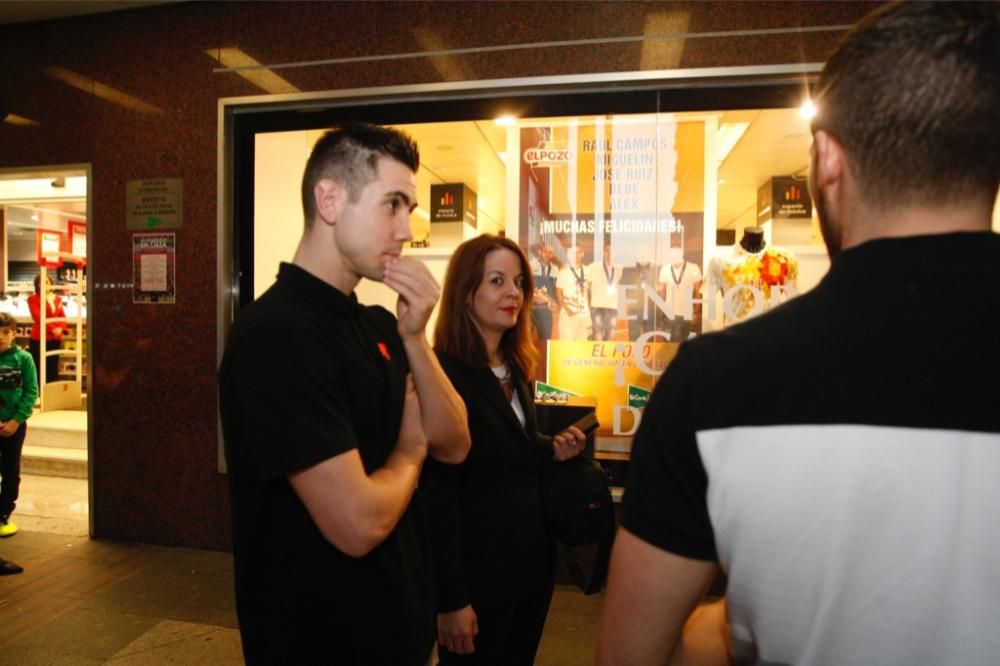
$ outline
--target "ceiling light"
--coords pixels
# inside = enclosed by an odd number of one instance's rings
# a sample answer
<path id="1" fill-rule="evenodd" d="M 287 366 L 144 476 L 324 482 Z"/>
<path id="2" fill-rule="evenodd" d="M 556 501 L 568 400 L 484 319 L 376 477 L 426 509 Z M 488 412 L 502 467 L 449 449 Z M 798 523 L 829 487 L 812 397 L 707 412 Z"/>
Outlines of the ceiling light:
<path id="1" fill-rule="evenodd" d="M 39 124 L 38 122 L 9 112 L 2 120 L 9 124 L 20 126 L 34 126 Z"/>
<path id="2" fill-rule="evenodd" d="M 685 45 L 684 35 L 689 32 L 692 10 L 688 9 L 666 11 L 652 11 L 647 13 L 644 26 L 640 66 L 641 70 L 674 69 L 679 68 Z"/>
<path id="3" fill-rule="evenodd" d="M 118 90 L 92 79 L 62 67 L 51 66 L 44 68 L 45 73 L 51 78 L 58 80 L 72 87 L 110 102 L 137 112 L 147 114 L 163 114 L 161 109 L 138 98 Z"/>
<path id="4" fill-rule="evenodd" d="M 215 59 L 222 65 L 270 94 L 295 93 L 302 92 L 298 88 L 237 47 L 205 50 L 206 54 Z"/>
<path id="5" fill-rule="evenodd" d="M 517 119 L 512 115 L 504 115 L 497 117 L 494 121 L 496 125 L 504 127 L 514 126 Z"/>
<path id="6" fill-rule="evenodd" d="M 413 33 L 423 53 L 427 55 L 430 62 L 437 71 L 443 81 L 460 81 L 474 78 L 459 56 L 446 53 L 450 50 L 446 37 L 442 35 L 441 30 L 430 27 L 418 27 L 413 29 Z"/>
<path id="7" fill-rule="evenodd" d="M 719 126 L 717 134 L 717 144 L 716 148 L 717 162 L 721 165 L 729 154 L 734 148 L 748 128 L 750 124 L 749 122 L 736 122 L 734 123 L 723 123 Z"/>
<path id="8" fill-rule="evenodd" d="M 817 109 L 815 105 L 812 100 L 806 100 L 802 105 L 799 110 L 799 115 L 803 118 L 807 119 L 811 119 L 817 114 Z"/>

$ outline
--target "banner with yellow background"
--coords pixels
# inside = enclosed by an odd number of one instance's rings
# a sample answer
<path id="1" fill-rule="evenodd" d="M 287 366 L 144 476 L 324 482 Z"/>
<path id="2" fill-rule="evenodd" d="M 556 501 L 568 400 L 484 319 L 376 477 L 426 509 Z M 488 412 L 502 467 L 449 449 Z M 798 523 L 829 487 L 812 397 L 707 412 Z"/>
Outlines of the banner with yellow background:
<path id="1" fill-rule="evenodd" d="M 655 342 L 649 335 L 638 341 L 612 341 L 606 342 L 549 340 L 545 382 L 556 392 L 561 390 L 574 395 L 592 396 L 597 399 L 596 415 L 601 425 L 598 433 L 604 435 L 631 436 L 639 425 L 642 409 L 659 376 L 676 354 L 679 343 Z"/>

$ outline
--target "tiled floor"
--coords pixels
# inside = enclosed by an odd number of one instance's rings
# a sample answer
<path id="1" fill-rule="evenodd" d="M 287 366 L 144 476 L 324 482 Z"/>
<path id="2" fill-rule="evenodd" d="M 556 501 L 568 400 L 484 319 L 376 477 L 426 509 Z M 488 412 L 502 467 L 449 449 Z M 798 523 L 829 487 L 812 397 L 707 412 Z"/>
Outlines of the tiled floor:
<path id="1" fill-rule="evenodd" d="M 0 544 L 1 555 L 22 565 L 25 573 L 0 578 L 0 664 L 22 665 L 61 664 L 240 664 L 241 660 L 231 589 L 232 585 L 231 560 L 226 553 L 100 542 L 83 537 L 24 531 Z"/>
<path id="2" fill-rule="evenodd" d="M 88 485 L 87 479 L 79 479 L 31 475 L 23 474 L 19 498 L 12 519 L 22 530 L 72 536 L 87 536 L 89 532 L 88 525 L 89 518 Z M 0 550 L 4 544 L 0 542 Z"/>
<path id="3" fill-rule="evenodd" d="M 225 553 L 90 540 L 87 536 L 87 480 L 23 476 L 21 497 L 14 518 L 21 530 L 16 536 L 0 541 L 0 556 L 25 566 L 24 574 L 0 577 L 0 666 L 195 664 L 229 665 L 242 663 L 232 592 L 231 555 Z M 540 666 L 587 666 L 594 663 L 595 628 L 601 602 L 600 595 L 586 597 L 570 587 L 558 585 L 536 663 Z"/>

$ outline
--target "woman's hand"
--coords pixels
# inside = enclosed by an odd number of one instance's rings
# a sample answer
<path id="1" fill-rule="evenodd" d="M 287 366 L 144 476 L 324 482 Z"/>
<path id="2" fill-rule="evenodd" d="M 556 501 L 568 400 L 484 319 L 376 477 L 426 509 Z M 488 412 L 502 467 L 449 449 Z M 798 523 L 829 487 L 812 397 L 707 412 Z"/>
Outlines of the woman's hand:
<path id="1" fill-rule="evenodd" d="M 438 644 L 450 652 L 457 654 L 472 654 L 475 650 L 473 639 L 478 633 L 477 616 L 470 604 L 463 608 L 447 613 L 438 613 Z"/>
<path id="2" fill-rule="evenodd" d="M 580 454 L 585 444 L 586 437 L 582 431 L 575 426 L 569 426 L 567 429 L 553 437 L 553 446 L 554 452 L 553 459 L 562 462 Z"/>

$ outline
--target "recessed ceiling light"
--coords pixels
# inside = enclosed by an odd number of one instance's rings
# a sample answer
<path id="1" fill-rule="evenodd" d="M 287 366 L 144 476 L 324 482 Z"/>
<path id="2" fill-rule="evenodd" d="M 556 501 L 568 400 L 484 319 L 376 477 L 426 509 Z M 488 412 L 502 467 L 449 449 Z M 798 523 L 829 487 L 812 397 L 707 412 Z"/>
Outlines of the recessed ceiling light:
<path id="1" fill-rule="evenodd" d="M 806 100 L 802 105 L 799 110 L 799 115 L 806 119 L 810 119 L 814 117 L 817 113 L 817 109 L 815 105 L 812 100 Z"/>
<path id="2" fill-rule="evenodd" d="M 506 127 L 515 125 L 516 121 L 515 117 L 511 115 L 504 115 L 497 117 L 494 121 L 496 125 Z"/>
<path id="3" fill-rule="evenodd" d="M 302 91 L 297 87 L 283 78 L 271 69 L 264 66 L 254 58 L 237 47 L 207 49 L 205 53 L 219 62 L 223 67 L 233 72 L 267 92 L 273 94 L 297 93 Z"/>

